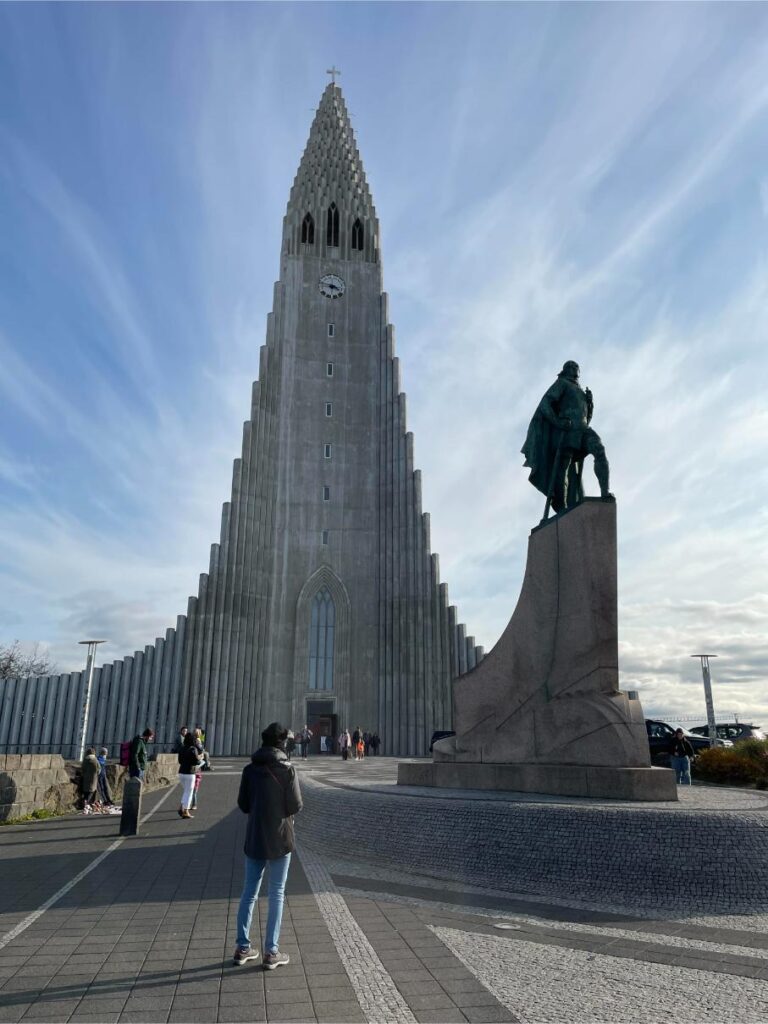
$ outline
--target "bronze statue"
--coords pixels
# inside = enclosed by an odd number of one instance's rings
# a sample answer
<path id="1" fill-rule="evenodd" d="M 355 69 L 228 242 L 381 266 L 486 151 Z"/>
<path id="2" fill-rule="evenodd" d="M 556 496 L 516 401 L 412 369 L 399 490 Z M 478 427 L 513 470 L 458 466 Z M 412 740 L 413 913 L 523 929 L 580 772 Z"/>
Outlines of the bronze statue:
<path id="1" fill-rule="evenodd" d="M 548 498 L 543 519 L 548 517 L 550 505 L 556 513 L 572 507 L 583 500 L 582 470 L 585 457 L 591 454 L 594 458 L 594 468 L 602 498 L 609 501 L 615 500 L 609 489 L 609 466 L 600 436 L 590 426 L 593 410 L 592 392 L 579 386 L 580 368 L 576 362 L 568 361 L 542 399 L 531 421 L 522 451 L 525 456 L 525 466 L 531 469 L 529 481 Z"/>

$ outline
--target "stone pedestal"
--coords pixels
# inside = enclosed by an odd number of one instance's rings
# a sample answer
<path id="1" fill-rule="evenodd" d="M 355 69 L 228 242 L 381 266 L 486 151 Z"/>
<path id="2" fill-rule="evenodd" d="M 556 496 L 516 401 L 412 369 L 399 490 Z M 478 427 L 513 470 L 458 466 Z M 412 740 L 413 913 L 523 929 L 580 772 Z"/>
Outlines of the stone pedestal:
<path id="1" fill-rule="evenodd" d="M 645 800 L 677 800 L 673 772 L 651 767 L 641 702 L 618 690 L 616 504 L 588 498 L 581 504 L 531 531 L 524 581 L 517 607 L 499 642 L 475 670 L 453 681 L 453 718 L 456 735 L 435 743 L 432 765 L 400 765 L 399 784 L 491 789 Z"/>

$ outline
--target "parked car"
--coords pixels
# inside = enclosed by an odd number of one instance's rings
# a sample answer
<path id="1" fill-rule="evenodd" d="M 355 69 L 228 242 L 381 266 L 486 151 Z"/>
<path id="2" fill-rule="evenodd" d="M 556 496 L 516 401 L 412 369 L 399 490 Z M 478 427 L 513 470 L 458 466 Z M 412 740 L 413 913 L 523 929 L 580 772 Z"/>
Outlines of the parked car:
<path id="1" fill-rule="evenodd" d="M 455 731 L 434 731 L 431 737 L 429 748 L 430 753 L 432 753 L 434 743 L 444 738 L 448 737 L 455 736 Z"/>
<path id="2" fill-rule="evenodd" d="M 725 724 L 716 724 L 716 734 L 719 739 L 726 740 L 736 743 L 748 739 L 755 739 L 762 740 L 766 739 L 766 733 L 758 726 L 745 723 L 727 723 Z M 708 725 L 691 728 L 693 734 L 708 736 Z"/>
<path id="3" fill-rule="evenodd" d="M 669 749 L 676 729 L 663 721 L 646 719 L 646 727 L 652 764 L 663 766 L 669 766 Z M 694 749 L 694 755 L 710 747 L 709 738 L 683 729 L 684 735 Z M 731 741 L 724 739 L 716 739 L 715 746 L 730 747 L 734 745 Z"/>

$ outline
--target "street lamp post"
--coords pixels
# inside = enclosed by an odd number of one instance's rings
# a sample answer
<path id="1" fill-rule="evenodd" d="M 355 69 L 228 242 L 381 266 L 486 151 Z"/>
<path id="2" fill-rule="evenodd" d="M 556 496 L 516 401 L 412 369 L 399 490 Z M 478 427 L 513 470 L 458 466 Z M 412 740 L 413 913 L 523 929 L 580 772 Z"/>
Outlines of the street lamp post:
<path id="1" fill-rule="evenodd" d="M 81 712 L 81 716 L 77 742 L 78 760 L 82 762 L 85 751 L 86 735 L 88 724 L 97 646 L 107 641 L 101 640 L 82 640 L 79 644 L 88 646 L 86 666 L 86 685 Z"/>
<path id="2" fill-rule="evenodd" d="M 713 654 L 693 654 L 691 657 L 700 659 L 701 664 L 705 696 L 710 747 L 714 747 L 716 736 L 716 723 L 713 702 L 709 659 L 718 656 Z"/>

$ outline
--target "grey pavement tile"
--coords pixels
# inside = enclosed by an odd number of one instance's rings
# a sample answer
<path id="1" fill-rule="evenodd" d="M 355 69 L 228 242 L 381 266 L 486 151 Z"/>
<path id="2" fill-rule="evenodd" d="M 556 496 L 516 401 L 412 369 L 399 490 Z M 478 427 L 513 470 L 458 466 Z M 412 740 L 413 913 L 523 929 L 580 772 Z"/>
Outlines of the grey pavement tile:
<path id="1" fill-rule="evenodd" d="M 401 983 L 420 982 L 428 983 L 435 980 L 429 971 L 421 967 L 409 967 L 405 969 L 391 969 L 388 973 L 398 987 Z"/>
<path id="2" fill-rule="evenodd" d="M 461 1009 L 467 1020 L 473 1024 L 497 1024 L 517 1024 L 517 1019 L 511 1012 L 501 1005 L 495 1006 L 485 1006 L 463 1007 Z"/>
<path id="3" fill-rule="evenodd" d="M 448 978 L 438 979 L 443 989 L 455 998 L 455 994 L 474 992 L 485 992 L 488 990 L 473 976 L 468 977 Z"/>
<path id="4" fill-rule="evenodd" d="M 265 974 L 257 964 L 252 971 L 247 967 L 240 969 L 238 975 L 232 975 L 228 974 L 223 976 L 220 989 L 221 993 L 256 990 L 263 991 L 263 987 L 262 980 Z"/>
<path id="5" fill-rule="evenodd" d="M 434 1010 L 420 1010 L 413 1012 L 419 1024 L 461 1024 L 467 1020 L 463 1013 L 457 1008 L 450 1009 L 449 1008 Z"/>
<path id="6" fill-rule="evenodd" d="M 347 978 L 348 977 L 342 965 L 340 959 L 336 962 L 329 962 L 316 964 L 303 962 L 303 969 L 308 979 L 321 976 L 330 975 Z"/>
<path id="7" fill-rule="evenodd" d="M 271 1022 L 316 1022 L 313 1006 L 310 1002 L 297 1004 L 288 1004 L 275 1008 L 267 1007 L 267 1019 Z"/>
<path id="8" fill-rule="evenodd" d="M 100 996 L 96 997 L 86 996 L 82 1000 L 78 1006 L 78 1012 L 87 1013 L 111 1013 L 120 1012 L 123 1008 L 126 1002 L 126 996 Z"/>
<path id="9" fill-rule="evenodd" d="M 76 1012 L 68 1019 L 73 1024 L 116 1024 L 120 1018 L 119 1014 L 90 1014 L 88 1013 L 80 1014 Z"/>
<path id="10" fill-rule="evenodd" d="M 447 994 L 442 992 L 421 995 L 417 994 L 407 996 L 406 1001 L 412 1010 L 425 1009 L 434 1009 L 451 1008 L 456 1005 Z"/>
<path id="11" fill-rule="evenodd" d="M 155 1010 L 137 1011 L 124 1011 L 119 1017 L 120 1024 L 163 1024 L 168 1019 L 169 1013 L 167 1009 L 156 1008 Z"/>
<path id="12" fill-rule="evenodd" d="M 191 995 L 183 995 L 177 994 L 173 1001 L 172 1008 L 174 1011 L 198 1008 L 202 1011 L 206 1007 L 216 1006 L 218 1003 L 218 993 L 202 993 Z"/>
<path id="13" fill-rule="evenodd" d="M 223 993 L 220 998 L 219 1003 L 219 1007 L 240 1006 L 265 1006 L 265 998 L 263 992 L 258 990 L 244 990 L 228 993 Z"/>
<path id="14" fill-rule="evenodd" d="M 316 1007 L 333 1002 L 356 1000 L 355 990 L 350 986 L 333 989 L 310 989 L 311 998 Z"/>
<path id="15" fill-rule="evenodd" d="M 267 1020 L 266 1012 L 263 1006 L 222 1006 L 219 1008 L 217 1020 L 226 1024 L 238 1024 L 238 1022 L 246 1022 L 246 1024 L 250 1024 L 250 1022 L 263 1022 Z"/>
<path id="16" fill-rule="evenodd" d="M 450 968 L 455 965 L 459 965 L 459 962 L 452 955 L 448 954 L 444 951 L 431 956 L 431 951 L 424 954 L 414 952 L 413 956 L 418 956 L 418 958 L 428 969 L 432 970 L 435 968 Z"/>
<path id="17" fill-rule="evenodd" d="M 0 1003 L 0 1021 L 4 1024 L 13 1024 L 20 1020 L 29 1007 L 28 1003 L 11 1006 L 5 1006 Z"/>
<path id="18" fill-rule="evenodd" d="M 333 974 L 308 976 L 307 980 L 311 989 L 316 990 L 335 988 L 341 985 L 349 984 L 349 978 L 345 971 Z"/>
<path id="19" fill-rule="evenodd" d="M 474 1007 L 485 1006 L 496 1006 L 498 1002 L 495 996 L 487 990 L 479 992 L 474 990 L 467 992 L 455 992 L 451 993 L 451 997 L 456 1005 L 460 1007 L 470 1006 Z"/>
<path id="20" fill-rule="evenodd" d="M 398 979 L 395 983 L 399 990 L 404 996 L 438 994 L 444 993 L 443 989 L 437 981 L 433 980 L 427 981 L 423 980 L 411 981 L 403 981 Z"/>
<path id="21" fill-rule="evenodd" d="M 326 1003 L 319 1006 L 315 1005 L 315 1011 L 318 1021 L 325 1021 L 329 1022 L 358 1020 L 365 1023 L 366 1018 L 359 1004 L 356 999 L 348 1000 L 344 999 L 331 1003 Z"/>

